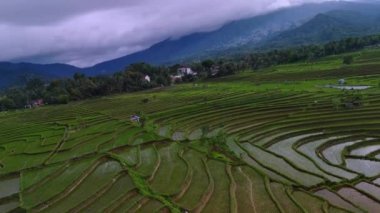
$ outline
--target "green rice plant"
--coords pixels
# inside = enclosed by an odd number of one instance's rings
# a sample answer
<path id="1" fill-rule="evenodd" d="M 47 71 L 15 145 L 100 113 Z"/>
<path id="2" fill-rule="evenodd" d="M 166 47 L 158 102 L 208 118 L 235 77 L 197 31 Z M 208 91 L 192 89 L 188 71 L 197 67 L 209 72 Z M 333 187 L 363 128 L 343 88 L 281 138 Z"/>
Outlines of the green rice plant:
<path id="1" fill-rule="evenodd" d="M 68 191 L 66 190 L 47 202 L 45 202 L 43 209 L 49 212 L 63 212 L 72 211 L 73 208 L 89 199 L 96 194 L 98 190 L 106 186 L 116 177 L 118 173 L 122 171 L 122 167 L 118 162 L 114 161 L 107 161 L 101 164 L 84 179 L 79 183 L 73 186 L 72 190 Z M 93 187 L 96 183 L 97 187 Z"/>
<path id="2" fill-rule="evenodd" d="M 186 176 L 186 165 L 181 159 L 178 155 L 179 150 L 180 151 L 181 147 L 179 144 L 173 143 L 168 146 L 165 146 L 159 149 L 160 159 L 161 157 L 161 162 L 160 166 L 151 183 L 151 186 L 153 190 L 161 193 L 168 196 L 170 195 L 174 195 L 180 192 L 181 186 Z M 168 187 L 167 180 L 170 180 L 171 183 Z"/>
<path id="3" fill-rule="evenodd" d="M 345 188 L 341 188 L 338 192 L 341 196 L 349 200 L 353 203 L 366 211 L 371 212 L 376 212 L 377 210 L 380 206 L 380 204 L 369 197 L 361 193 L 357 190 L 353 188 L 349 187 L 343 187 Z"/>
<path id="4" fill-rule="evenodd" d="M 259 148 L 246 143 L 242 145 L 251 158 L 254 158 L 262 164 L 269 168 L 270 168 L 285 176 L 301 185 L 310 187 L 311 186 L 319 184 L 323 182 L 322 178 L 315 176 L 299 170 L 286 162 L 282 159 L 274 155 L 267 151 L 265 151 Z"/>
<path id="5" fill-rule="evenodd" d="M 338 194 L 336 192 L 332 191 L 329 189 L 323 189 L 313 193 L 317 196 L 321 198 L 326 200 L 333 205 L 337 206 L 339 208 L 347 210 L 345 211 L 356 212 L 364 212 L 364 210 L 352 203 L 350 201 L 343 198 Z"/>
<path id="6" fill-rule="evenodd" d="M 21 206 L 26 209 L 31 209 L 36 207 L 39 205 L 43 206 L 42 204 L 55 196 L 59 196 L 68 186 L 72 185 L 82 177 L 85 177 L 98 166 L 102 162 L 98 160 L 93 158 L 91 159 L 86 159 L 78 162 L 72 163 L 70 167 L 66 167 L 66 168 L 59 176 L 54 176 L 43 183 L 42 187 L 35 188 L 31 188 L 31 190 L 21 191 Z"/>
<path id="7" fill-rule="evenodd" d="M 108 184 L 104 187 L 98 190 L 95 195 L 78 205 L 71 209 L 71 211 L 76 212 L 88 211 L 93 212 L 104 212 L 107 207 L 116 200 L 122 198 L 128 193 L 136 189 L 130 177 L 126 174 L 122 174 L 117 176 Z"/>
<path id="8" fill-rule="evenodd" d="M 225 169 L 225 164 L 219 161 L 212 160 L 207 162 L 207 164 L 210 170 L 211 175 L 214 181 L 214 192 L 208 201 L 203 210 L 203 211 L 208 212 L 229 212 L 231 208 L 230 207 L 230 199 L 229 190 L 230 184 L 228 176 Z"/>
<path id="9" fill-rule="evenodd" d="M 270 184 L 270 180 L 266 175 L 264 178 L 264 182 L 265 188 L 272 201 L 273 201 L 276 207 L 280 213 L 284 213 L 285 211 L 281 205 L 281 204 L 275 196 L 271 188 Z"/>
<path id="10" fill-rule="evenodd" d="M 182 196 L 176 199 L 176 203 L 186 209 L 191 210 L 195 209 L 196 205 L 200 203 L 203 196 L 206 192 L 206 190 L 209 185 L 208 177 L 207 172 L 204 167 L 202 159 L 203 159 L 205 155 L 192 149 L 190 149 L 183 154 L 183 158 L 188 162 L 190 167 L 192 171 L 192 177 L 189 188 L 186 190 Z"/>

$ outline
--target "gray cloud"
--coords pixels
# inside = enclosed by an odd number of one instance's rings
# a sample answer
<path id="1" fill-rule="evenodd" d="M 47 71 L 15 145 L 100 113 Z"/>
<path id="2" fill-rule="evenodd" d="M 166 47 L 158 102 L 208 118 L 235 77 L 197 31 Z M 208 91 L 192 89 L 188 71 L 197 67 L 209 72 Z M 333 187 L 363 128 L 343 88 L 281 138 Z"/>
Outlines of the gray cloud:
<path id="1" fill-rule="evenodd" d="M 11 1 L 0 1 L 0 50 L 0 61 L 29 61 L 43 63 L 51 63 L 56 62 L 67 63 L 79 66 L 87 66 L 138 51 L 147 48 L 153 44 L 167 38 L 176 38 L 194 32 L 208 31 L 219 27 L 226 22 L 256 15 L 280 8 L 306 2 L 310 2 L 314 0 L 204 0 L 79 0 L 13 0 Z"/>

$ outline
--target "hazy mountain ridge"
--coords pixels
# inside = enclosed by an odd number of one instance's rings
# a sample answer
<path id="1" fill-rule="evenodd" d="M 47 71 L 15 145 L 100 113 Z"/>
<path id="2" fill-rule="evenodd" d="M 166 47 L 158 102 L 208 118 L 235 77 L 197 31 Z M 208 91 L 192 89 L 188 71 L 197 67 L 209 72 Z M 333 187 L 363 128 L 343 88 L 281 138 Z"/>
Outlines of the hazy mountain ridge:
<path id="1" fill-rule="evenodd" d="M 355 16 L 352 18 L 353 13 L 358 13 L 363 14 L 363 20 L 368 21 L 368 17 L 372 19 L 379 15 L 380 5 L 376 4 L 345 2 L 330 2 L 319 4 L 309 4 L 280 10 L 267 14 L 247 19 L 232 22 L 212 32 L 204 33 L 195 33 L 176 40 L 172 40 L 168 39 L 155 45 L 148 49 L 137 53 L 99 64 L 85 70 L 91 73 L 107 73 L 111 70 L 120 70 L 128 64 L 142 61 L 155 64 L 164 64 L 181 62 L 187 59 L 200 60 L 206 57 L 215 56 L 237 49 L 240 51 L 253 51 L 258 48 L 263 49 L 274 47 L 272 43 L 282 43 L 286 42 L 291 45 L 278 45 L 278 47 L 294 45 L 298 45 L 300 42 L 291 42 L 292 39 L 298 39 L 292 36 L 293 32 L 297 34 L 307 28 L 318 30 L 320 24 L 323 26 L 323 17 L 328 16 L 326 23 L 331 24 L 344 33 L 337 33 L 337 35 L 332 35 L 322 39 L 313 39 L 305 38 L 303 44 L 318 42 L 336 40 L 348 36 L 355 36 L 366 35 L 371 33 L 380 32 L 377 28 L 366 32 L 356 27 L 348 26 L 342 19 L 349 17 L 349 24 L 354 20 L 359 20 Z M 282 38 L 287 32 L 290 39 Z M 367 25 L 373 25 L 377 22 L 372 21 Z M 321 33 L 321 37 L 325 36 L 325 31 Z M 329 27 L 330 31 L 335 28 Z M 343 11 L 348 11 L 346 15 Z M 360 33 L 351 33 L 355 31 Z M 280 42 L 277 40 L 284 40 Z"/>
<path id="2" fill-rule="evenodd" d="M 76 72 L 81 71 L 81 69 L 77 67 L 71 65 L 63 64 L 55 63 L 57 64 L 46 64 L 46 65 L 30 63 L 20 63 L 0 62 L 0 72 L 1 76 L 0 81 L 0 89 L 12 85 L 19 85 L 25 83 L 29 78 L 37 77 L 41 78 L 45 80 L 49 80 L 59 78 L 63 78 L 72 76 Z"/>
<path id="3" fill-rule="evenodd" d="M 278 10 L 267 14 L 229 23 L 214 31 L 203 33 L 196 33 L 174 40 L 168 39 L 158 43 L 147 49 L 136 53 L 98 64 L 92 67 L 82 69 L 77 67 L 63 64 L 53 64 L 43 65 L 28 63 L 0 63 L 0 72 L 2 76 L 0 83 L 0 88 L 16 84 L 31 76 L 41 77 L 46 80 L 72 76 L 76 72 L 81 72 L 89 75 L 110 74 L 122 70 L 129 64 L 139 62 L 145 62 L 153 64 L 163 64 L 178 63 L 190 60 L 199 60 L 209 57 L 261 50 L 291 46 L 325 42 L 351 36 L 361 36 L 380 32 L 380 4 L 376 4 L 345 2 L 329 2 L 320 4 L 310 4 Z"/>
<path id="4" fill-rule="evenodd" d="M 93 73 L 108 73 L 111 66 L 113 70 L 120 69 L 130 63 L 143 61 L 155 64 L 162 64 L 181 61 L 190 58 L 202 58 L 210 54 L 214 55 L 220 52 L 234 48 L 240 47 L 245 45 L 256 46 L 261 42 L 276 35 L 281 32 L 299 26 L 320 12 L 326 12 L 332 9 L 339 8 L 341 4 L 335 2 L 326 4 L 308 4 L 297 7 L 283 9 L 267 14 L 247 19 L 232 22 L 223 26 L 219 29 L 212 32 L 204 33 L 195 33 L 176 40 L 172 40 L 168 39 L 153 46 L 149 49 L 113 60 L 98 64 L 93 67 L 85 69 Z"/>
<path id="5" fill-rule="evenodd" d="M 346 37 L 363 36 L 380 32 L 380 24 L 376 20 L 378 17 L 365 14 L 356 11 L 342 10 L 335 10 L 326 13 L 322 13 L 317 15 L 312 19 L 303 25 L 295 29 L 284 32 L 266 42 L 264 46 L 273 47 L 279 47 L 297 45 L 304 45 L 314 43 L 318 43 L 341 39 Z"/>

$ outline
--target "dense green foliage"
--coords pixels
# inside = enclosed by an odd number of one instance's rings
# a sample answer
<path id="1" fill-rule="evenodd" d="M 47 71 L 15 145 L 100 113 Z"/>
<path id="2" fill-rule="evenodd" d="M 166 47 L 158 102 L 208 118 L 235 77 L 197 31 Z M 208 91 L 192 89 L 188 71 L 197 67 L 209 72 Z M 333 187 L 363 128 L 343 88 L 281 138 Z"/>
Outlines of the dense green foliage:
<path id="1" fill-rule="evenodd" d="M 42 99 L 47 103 L 52 104 L 65 104 L 73 100 L 81 100 L 93 97 L 102 96 L 125 92 L 131 92 L 160 87 L 167 86 L 171 84 L 170 74 L 175 74 L 180 65 L 176 65 L 169 67 L 157 67 L 142 63 L 129 65 L 125 71 L 116 73 L 111 76 L 88 77 L 78 73 L 74 75 L 72 79 L 66 79 L 53 81 L 45 86 L 43 80 L 35 79 L 28 81 L 26 86 L 21 88 L 14 88 L 7 90 L 0 100 L 0 110 L 5 110 L 18 108 L 22 108 L 27 105 L 33 100 Z M 195 63 L 191 64 L 191 68 L 199 73 L 196 77 L 189 75 L 184 77 L 183 81 L 188 82 L 210 78 L 231 75 L 241 71 L 250 69 L 255 70 L 281 64 L 300 62 L 312 63 L 319 58 L 353 51 L 380 44 L 380 35 L 375 35 L 358 38 L 348 38 L 343 40 L 331 42 L 323 45 L 316 45 L 306 46 L 281 50 L 275 50 L 264 53 L 258 53 L 231 58 L 215 60 L 206 60 L 199 63 Z M 353 56 L 345 56 L 342 61 L 346 64 L 352 64 Z M 145 75 L 149 75 L 151 79 L 151 83 L 144 80 Z"/>
<path id="2" fill-rule="evenodd" d="M 281 50 L 275 50 L 265 53 L 258 53 L 245 56 L 241 59 L 243 63 L 248 63 L 248 66 L 257 69 L 270 66 L 281 64 L 298 62 L 299 61 L 312 62 L 317 59 L 322 57 L 344 53 L 358 50 L 367 47 L 377 45 L 380 43 L 380 35 L 376 35 L 372 36 L 368 36 L 359 38 L 348 38 L 338 41 L 329 42 L 323 45 L 311 45 L 292 48 Z"/>

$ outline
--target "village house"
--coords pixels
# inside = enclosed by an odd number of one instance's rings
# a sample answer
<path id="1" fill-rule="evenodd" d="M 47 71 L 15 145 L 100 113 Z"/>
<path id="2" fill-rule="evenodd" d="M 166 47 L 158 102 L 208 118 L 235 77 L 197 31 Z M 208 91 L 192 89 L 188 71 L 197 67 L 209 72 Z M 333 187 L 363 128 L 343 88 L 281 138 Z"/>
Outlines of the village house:
<path id="1" fill-rule="evenodd" d="M 149 75 L 145 75 L 144 80 L 149 83 L 151 82 L 151 79 Z"/>
<path id="2" fill-rule="evenodd" d="M 178 69 L 177 70 L 177 76 L 179 76 L 183 77 L 187 75 L 191 75 L 194 76 L 198 74 L 191 69 L 192 68 L 186 67 L 182 67 Z"/>
<path id="3" fill-rule="evenodd" d="M 211 74 L 210 72 L 211 76 L 215 77 L 213 76 L 217 76 L 220 70 L 220 66 L 216 65 L 213 65 L 211 68 Z"/>
<path id="4" fill-rule="evenodd" d="M 35 107 L 39 107 L 44 105 L 44 100 L 42 99 L 35 99 L 37 100 L 32 100 L 31 103 L 32 106 Z"/>
<path id="5" fill-rule="evenodd" d="M 172 75 L 170 76 L 172 84 L 176 82 L 181 82 L 182 81 L 182 77 L 177 75 Z"/>
<path id="6" fill-rule="evenodd" d="M 35 99 L 37 100 L 33 100 L 29 102 L 29 103 L 24 106 L 25 109 L 30 109 L 39 107 L 44 105 L 44 100 L 42 99 Z"/>
<path id="7" fill-rule="evenodd" d="M 186 76 L 196 76 L 197 74 L 197 72 L 193 71 L 191 68 L 187 67 L 181 67 L 177 69 L 177 71 L 176 75 L 172 75 L 170 76 L 173 83 L 178 81 L 182 81 L 182 78 Z"/>

